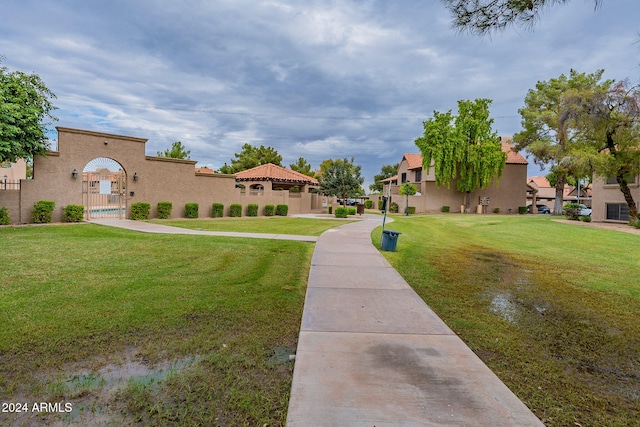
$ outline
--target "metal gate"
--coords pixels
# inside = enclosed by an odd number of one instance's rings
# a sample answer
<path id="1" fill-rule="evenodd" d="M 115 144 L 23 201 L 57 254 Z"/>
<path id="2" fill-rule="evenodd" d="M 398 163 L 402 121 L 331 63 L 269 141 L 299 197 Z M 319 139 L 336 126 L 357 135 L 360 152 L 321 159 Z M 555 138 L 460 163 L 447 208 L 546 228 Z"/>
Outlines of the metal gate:
<path id="1" fill-rule="evenodd" d="M 106 218 L 122 219 L 126 218 L 126 175 L 123 171 L 115 172 L 111 172 L 107 170 L 92 172 L 83 172 L 83 201 L 85 213 L 86 220 Z"/>

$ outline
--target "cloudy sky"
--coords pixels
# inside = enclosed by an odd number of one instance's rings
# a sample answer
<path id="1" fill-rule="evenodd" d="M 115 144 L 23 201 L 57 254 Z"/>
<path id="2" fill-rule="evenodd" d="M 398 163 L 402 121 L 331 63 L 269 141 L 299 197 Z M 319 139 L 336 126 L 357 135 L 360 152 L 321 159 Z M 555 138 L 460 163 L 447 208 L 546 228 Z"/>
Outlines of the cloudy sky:
<path id="1" fill-rule="evenodd" d="M 367 187 L 384 164 L 397 163 L 405 152 L 418 152 L 413 141 L 423 133 L 422 123 L 435 111 L 457 110 L 457 99 L 491 98 L 495 131 L 504 136 L 520 131 L 519 109 L 528 90 L 538 82 L 569 73 L 570 68 L 589 73 L 604 67 L 606 79 L 640 81 L 640 3 L 636 0 L 605 0 L 596 12 L 592 0 L 573 0 L 566 6 L 546 9 L 533 30 L 515 28 L 483 38 L 454 31 L 448 10 L 437 0 L 180 0 L 108 0 L 4 0 L 0 20 L 0 52 L 8 69 L 37 73 L 57 96 L 56 125 L 147 138 L 147 155 L 154 155 L 179 139 L 191 152 L 191 158 L 215 169 L 229 162 L 244 143 L 274 147 L 282 156 L 285 167 L 304 156 L 315 169 L 323 159 L 351 157 L 362 167 Z M 530 167 L 530 175 L 537 173 L 537 168 Z"/>

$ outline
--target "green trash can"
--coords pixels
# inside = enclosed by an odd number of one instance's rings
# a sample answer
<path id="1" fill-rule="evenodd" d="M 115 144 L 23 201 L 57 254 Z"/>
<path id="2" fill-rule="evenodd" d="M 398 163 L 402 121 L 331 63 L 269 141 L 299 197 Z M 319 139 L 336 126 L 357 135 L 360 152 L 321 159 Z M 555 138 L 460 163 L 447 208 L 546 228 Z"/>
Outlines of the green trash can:
<path id="1" fill-rule="evenodd" d="M 391 230 L 383 230 L 381 248 L 384 251 L 390 251 L 395 252 L 398 238 L 398 236 L 403 233 L 397 231 Z"/>

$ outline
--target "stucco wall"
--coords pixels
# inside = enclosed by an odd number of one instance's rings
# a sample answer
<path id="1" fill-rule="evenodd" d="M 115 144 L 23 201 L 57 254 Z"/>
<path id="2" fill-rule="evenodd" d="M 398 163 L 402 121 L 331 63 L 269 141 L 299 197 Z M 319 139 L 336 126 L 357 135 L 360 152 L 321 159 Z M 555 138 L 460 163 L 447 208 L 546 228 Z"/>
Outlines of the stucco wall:
<path id="1" fill-rule="evenodd" d="M 592 186 L 592 221 L 607 221 L 606 216 L 606 205 L 610 203 L 621 204 L 626 204 L 626 202 L 618 184 L 605 184 L 604 179 L 598 177 L 594 179 Z M 640 206 L 640 187 L 637 183 L 640 179 L 636 176 L 636 183 L 630 184 L 629 185 L 630 190 L 636 204 Z"/>
<path id="2" fill-rule="evenodd" d="M 22 180 L 21 196 L 0 194 L 0 207 L 11 202 L 10 213 L 12 222 L 29 223 L 34 204 L 40 200 L 53 200 L 56 204 L 52 220 L 56 222 L 61 221 L 63 207 L 70 204 L 83 205 L 81 173 L 90 160 L 102 157 L 113 159 L 121 165 L 126 174 L 126 209 L 129 216 L 131 204 L 137 202 L 150 202 L 152 218 L 157 216 L 157 202 L 168 201 L 173 203 L 172 218 L 183 217 L 185 203 L 199 203 L 199 218 L 210 217 L 212 203 L 222 203 L 225 207 L 225 215 L 228 215 L 230 203 L 239 203 L 243 205 L 243 214 L 246 214 L 246 205 L 257 202 L 261 215 L 265 204 L 288 204 L 290 214 L 310 212 L 314 195 L 306 193 L 291 198 L 288 191 L 270 191 L 261 196 L 243 194 L 236 188 L 235 175 L 211 174 L 196 173 L 195 168 L 196 161 L 145 156 L 146 139 L 58 127 L 58 151 L 48 153 L 46 157 L 35 157 L 34 162 L 34 175 L 32 180 Z M 71 172 L 75 169 L 79 176 L 74 179 Z M 133 181 L 134 173 L 139 178 Z"/>

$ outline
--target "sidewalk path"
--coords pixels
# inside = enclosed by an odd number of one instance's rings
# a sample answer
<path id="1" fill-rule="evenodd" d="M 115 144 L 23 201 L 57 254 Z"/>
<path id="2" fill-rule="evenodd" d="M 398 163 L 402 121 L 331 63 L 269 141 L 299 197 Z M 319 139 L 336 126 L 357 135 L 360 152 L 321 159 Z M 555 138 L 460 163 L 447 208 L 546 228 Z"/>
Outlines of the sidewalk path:
<path id="1" fill-rule="evenodd" d="M 315 236 L 307 236 L 280 234 L 256 233 L 231 232 L 198 230 L 175 227 L 141 221 L 113 219 L 95 219 L 90 221 L 91 223 L 127 229 L 147 233 L 170 234 L 183 234 L 234 237 L 253 238 L 285 240 L 290 240 L 308 242 L 316 242 L 319 238 Z"/>
<path id="2" fill-rule="evenodd" d="M 370 232 L 381 223 L 381 216 L 371 216 L 365 221 L 354 222 L 326 231 L 318 239 L 312 260 L 296 357 L 287 422 L 287 427 L 330 426 L 543 426 L 532 413 L 436 315 L 408 285 L 371 243 Z M 402 250 L 402 235 L 397 250 Z"/>

